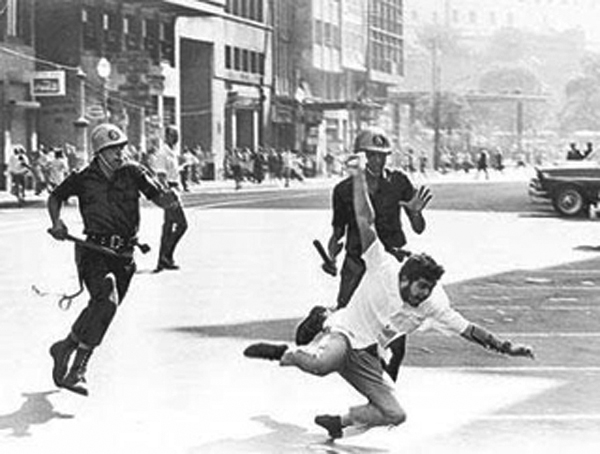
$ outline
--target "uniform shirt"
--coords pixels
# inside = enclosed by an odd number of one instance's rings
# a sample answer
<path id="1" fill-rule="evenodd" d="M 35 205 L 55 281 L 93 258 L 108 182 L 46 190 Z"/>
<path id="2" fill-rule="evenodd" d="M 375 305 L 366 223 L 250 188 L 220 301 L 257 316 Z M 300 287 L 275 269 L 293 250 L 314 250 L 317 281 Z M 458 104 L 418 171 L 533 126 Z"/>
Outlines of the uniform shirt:
<path id="1" fill-rule="evenodd" d="M 383 243 L 386 249 L 403 247 L 406 243 L 406 238 L 401 226 L 399 201 L 408 201 L 414 196 L 415 188 L 405 173 L 398 171 L 391 171 L 385 170 L 383 178 L 379 178 L 379 188 L 369 196 L 375 212 L 375 225 L 378 236 Z M 346 251 L 352 256 L 360 256 L 362 250 L 360 242 L 360 236 L 354 213 L 353 202 L 353 178 L 349 177 L 337 184 L 334 188 L 332 198 L 333 214 L 332 227 L 345 229 L 346 237 Z"/>
<path id="2" fill-rule="evenodd" d="M 115 234 L 128 238 L 135 237 L 139 229 L 140 217 L 139 197 L 141 192 L 149 199 L 153 199 L 161 193 L 160 184 L 144 169 L 135 163 L 128 163 L 115 171 L 111 179 L 107 178 L 100 168 L 95 158 L 88 166 L 80 171 L 70 174 L 52 193 L 57 199 L 65 201 L 71 196 L 76 196 L 79 200 L 79 208 L 83 221 L 85 234 Z"/>
<path id="3" fill-rule="evenodd" d="M 163 143 L 155 155 L 152 161 L 152 170 L 157 174 L 161 173 L 166 175 L 166 179 L 168 183 L 178 183 L 179 179 L 178 164 L 178 156 L 175 150 Z"/>
<path id="4" fill-rule="evenodd" d="M 380 241 L 375 241 L 363 255 L 366 266 L 366 271 L 349 304 L 345 307 L 336 311 L 327 318 L 326 325 L 330 330 L 344 334 L 348 339 L 353 349 L 362 349 L 374 344 L 384 348 L 398 336 L 413 332 L 427 321 L 431 321 L 434 325 L 446 332 L 461 333 L 468 327 L 469 323 L 464 317 L 450 307 L 449 300 L 441 284 L 435 286 L 430 296 L 416 308 L 403 301 L 399 293 L 398 263 L 394 257 L 386 253 Z"/>

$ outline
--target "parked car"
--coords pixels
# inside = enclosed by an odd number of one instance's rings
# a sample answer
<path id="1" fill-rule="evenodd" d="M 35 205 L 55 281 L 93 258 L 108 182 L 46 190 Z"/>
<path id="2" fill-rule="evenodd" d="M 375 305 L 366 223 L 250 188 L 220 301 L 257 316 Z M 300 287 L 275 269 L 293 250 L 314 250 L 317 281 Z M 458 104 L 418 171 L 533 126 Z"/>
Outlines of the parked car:
<path id="1" fill-rule="evenodd" d="M 550 166 L 539 166 L 535 168 L 535 175 L 531 180 L 529 186 L 529 195 L 534 199 L 540 199 L 550 200 L 555 210 L 561 215 L 567 217 L 574 217 L 587 214 L 590 206 L 597 204 L 600 198 L 600 151 L 595 151 L 581 161 L 566 161 Z"/>

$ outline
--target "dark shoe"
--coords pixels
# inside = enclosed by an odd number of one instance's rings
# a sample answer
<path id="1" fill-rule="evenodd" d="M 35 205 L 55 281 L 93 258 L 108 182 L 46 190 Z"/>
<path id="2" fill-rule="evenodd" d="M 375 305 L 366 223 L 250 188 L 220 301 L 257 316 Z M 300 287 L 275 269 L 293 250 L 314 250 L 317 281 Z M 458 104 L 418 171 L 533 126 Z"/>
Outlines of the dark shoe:
<path id="1" fill-rule="evenodd" d="M 86 385 L 85 373 L 87 368 L 87 364 L 92 353 L 91 349 L 78 348 L 71 368 L 66 376 L 62 381 L 61 386 L 62 387 L 73 392 L 84 396 L 88 396 L 88 391 L 85 385 Z"/>
<path id="2" fill-rule="evenodd" d="M 67 340 L 62 340 L 55 343 L 51 346 L 49 351 L 53 359 L 54 365 L 53 363 L 52 377 L 56 386 L 61 387 L 64 378 L 67 372 L 70 357 L 75 348 L 75 344 L 70 342 Z"/>
<path id="3" fill-rule="evenodd" d="M 285 352 L 289 346 L 282 344 L 256 343 L 251 345 L 245 349 L 243 353 L 245 357 L 262 359 L 271 360 L 280 360 Z"/>
<path id="4" fill-rule="evenodd" d="M 156 273 L 160 272 L 164 270 L 178 270 L 179 268 L 180 267 L 173 262 L 159 262 L 155 270 L 153 271 Z"/>
<path id="5" fill-rule="evenodd" d="M 296 335 L 295 337 L 297 345 L 306 345 L 310 343 L 323 328 L 323 326 L 328 314 L 328 309 L 322 306 L 316 306 L 311 309 L 309 314 L 298 326 L 296 330 Z"/>
<path id="6" fill-rule="evenodd" d="M 314 422 L 318 425 L 326 429 L 331 439 L 337 439 L 343 437 L 343 430 L 340 416 L 323 415 L 315 416 Z"/>

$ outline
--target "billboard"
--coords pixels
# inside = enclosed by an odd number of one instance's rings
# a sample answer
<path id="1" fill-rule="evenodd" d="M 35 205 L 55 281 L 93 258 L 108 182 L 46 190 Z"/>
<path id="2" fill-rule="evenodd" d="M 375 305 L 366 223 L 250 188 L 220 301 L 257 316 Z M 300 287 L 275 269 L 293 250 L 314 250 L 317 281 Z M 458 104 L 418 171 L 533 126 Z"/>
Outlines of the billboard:
<path id="1" fill-rule="evenodd" d="M 34 73 L 31 82 L 31 94 L 33 97 L 56 96 L 63 96 L 66 94 L 65 71 L 60 70 L 58 71 L 39 71 Z"/>

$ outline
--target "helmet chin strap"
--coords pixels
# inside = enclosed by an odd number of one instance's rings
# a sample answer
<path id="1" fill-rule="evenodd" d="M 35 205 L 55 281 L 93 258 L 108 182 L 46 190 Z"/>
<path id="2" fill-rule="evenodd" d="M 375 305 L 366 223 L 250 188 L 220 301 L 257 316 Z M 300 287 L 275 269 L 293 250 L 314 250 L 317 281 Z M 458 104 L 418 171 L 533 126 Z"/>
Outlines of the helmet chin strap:
<path id="1" fill-rule="evenodd" d="M 101 151 L 97 155 L 98 160 L 100 168 L 105 175 L 108 179 L 112 178 L 113 174 L 117 170 L 118 166 L 111 164 L 106 158 Z"/>

